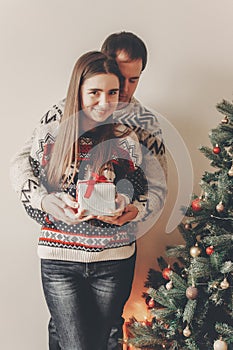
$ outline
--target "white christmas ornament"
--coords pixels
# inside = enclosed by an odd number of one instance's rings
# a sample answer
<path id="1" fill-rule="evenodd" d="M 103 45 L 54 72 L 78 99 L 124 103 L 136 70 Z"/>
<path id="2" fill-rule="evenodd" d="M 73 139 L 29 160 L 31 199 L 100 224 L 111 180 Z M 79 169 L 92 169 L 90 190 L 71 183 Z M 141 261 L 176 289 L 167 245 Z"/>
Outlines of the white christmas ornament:
<path id="1" fill-rule="evenodd" d="M 169 290 L 171 290 L 173 286 L 172 281 L 169 281 L 166 285 L 166 289 Z"/>
<path id="2" fill-rule="evenodd" d="M 185 329 L 183 330 L 183 334 L 185 337 L 189 337 L 191 334 L 191 332 L 188 325 L 187 325 Z"/>
<path id="3" fill-rule="evenodd" d="M 226 278 L 224 278 L 224 279 L 220 284 L 221 288 L 224 289 L 228 289 L 230 285 L 229 284 Z"/>

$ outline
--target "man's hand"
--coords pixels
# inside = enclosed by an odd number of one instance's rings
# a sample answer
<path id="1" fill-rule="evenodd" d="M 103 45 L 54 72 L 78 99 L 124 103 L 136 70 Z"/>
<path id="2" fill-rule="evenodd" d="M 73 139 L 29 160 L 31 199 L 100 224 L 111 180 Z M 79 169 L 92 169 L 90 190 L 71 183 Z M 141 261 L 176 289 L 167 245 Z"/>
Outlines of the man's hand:
<path id="1" fill-rule="evenodd" d="M 132 220 L 137 216 L 138 212 L 138 211 L 137 207 L 132 204 L 128 204 L 124 209 L 123 212 L 121 208 L 121 211 L 117 210 L 113 213 L 116 215 L 112 216 L 97 216 L 97 219 L 102 221 L 108 223 L 116 225 L 121 226 L 126 223 L 131 221 Z"/>
<path id="2" fill-rule="evenodd" d="M 46 195 L 42 198 L 41 204 L 43 211 L 49 214 L 57 220 L 62 221 L 69 225 L 73 225 L 85 221 L 86 221 L 91 219 L 95 217 L 91 215 L 87 216 L 84 216 L 85 210 L 79 210 L 79 206 L 73 197 L 66 193 L 60 192 L 62 193 L 53 193 Z"/>

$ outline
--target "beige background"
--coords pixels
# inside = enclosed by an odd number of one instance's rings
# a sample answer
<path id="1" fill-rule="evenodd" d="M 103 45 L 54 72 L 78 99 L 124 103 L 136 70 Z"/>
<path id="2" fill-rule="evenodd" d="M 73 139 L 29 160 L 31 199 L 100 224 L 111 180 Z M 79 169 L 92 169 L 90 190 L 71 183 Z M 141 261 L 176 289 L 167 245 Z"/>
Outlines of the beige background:
<path id="1" fill-rule="evenodd" d="M 0 0 L 0 21 L 1 53 L 0 57 L 1 105 L 1 156 L 2 160 L 1 175 L 1 245 L 0 334 L 0 348 L 6 350 L 39 350 L 46 349 L 47 339 L 47 324 L 48 314 L 41 289 L 38 257 L 36 251 L 39 226 L 27 217 L 9 182 L 9 159 L 17 150 L 31 133 L 35 125 L 50 106 L 64 96 L 73 65 L 79 55 L 88 50 L 99 49 L 104 38 L 110 33 L 124 29 L 135 32 L 146 42 L 149 52 L 148 66 L 142 77 L 136 96 L 147 105 L 158 111 L 174 125 L 182 136 L 190 152 L 195 176 L 194 181 L 194 189 L 198 194 L 201 175 L 208 166 L 208 161 L 198 152 L 198 147 L 203 144 L 209 144 L 208 133 L 223 117 L 215 111 L 215 104 L 223 98 L 232 100 L 233 62 L 233 47 L 232 43 L 233 23 L 233 0 L 119 0 L 114 2 L 105 0 L 94 1 L 62 0 Z M 126 317 L 133 314 L 142 319 L 147 313 L 141 296 L 144 282 L 149 267 L 156 267 L 156 258 L 164 253 L 165 245 L 182 241 L 176 231 L 168 235 L 163 232 L 175 201 L 177 188 L 177 178 L 174 164 L 170 158 L 169 165 L 169 197 L 163 214 L 156 226 L 138 242 L 138 258 L 134 285 L 131 297 L 125 310 Z"/>

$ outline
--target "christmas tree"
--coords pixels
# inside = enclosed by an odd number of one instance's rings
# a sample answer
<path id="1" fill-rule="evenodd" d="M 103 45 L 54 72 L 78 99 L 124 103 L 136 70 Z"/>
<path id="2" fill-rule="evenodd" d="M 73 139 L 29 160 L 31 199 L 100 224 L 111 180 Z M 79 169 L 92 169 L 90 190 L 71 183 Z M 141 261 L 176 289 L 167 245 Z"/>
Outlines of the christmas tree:
<path id="1" fill-rule="evenodd" d="M 225 100 L 217 105 L 217 110 L 225 116 L 216 128 L 208 134 L 213 147 L 200 147 L 201 152 L 210 160 L 213 172 L 206 171 L 202 177 L 200 184 L 201 190 L 200 196 L 193 195 L 190 207 L 185 209 L 185 219 L 179 226 L 179 230 L 184 240 L 184 244 L 176 246 L 168 246 L 165 254 L 175 262 L 170 266 L 164 258 L 160 257 L 158 262 L 162 272 L 150 269 L 145 285 L 148 289 L 144 295 L 147 306 L 150 310 L 151 320 L 147 322 L 140 322 L 133 318 L 129 321 L 128 330 L 130 336 L 127 342 L 140 349 L 199 350 L 228 350 L 233 349 L 233 252 L 232 244 L 233 238 L 233 104 Z"/>

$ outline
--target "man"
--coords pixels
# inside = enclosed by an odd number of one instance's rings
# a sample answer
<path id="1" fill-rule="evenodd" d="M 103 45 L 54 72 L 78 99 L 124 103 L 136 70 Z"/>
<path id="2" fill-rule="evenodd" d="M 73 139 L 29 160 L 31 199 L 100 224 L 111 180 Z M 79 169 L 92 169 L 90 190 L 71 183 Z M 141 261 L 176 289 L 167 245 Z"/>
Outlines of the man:
<path id="1" fill-rule="evenodd" d="M 154 143 L 155 147 L 149 147 L 158 150 L 157 155 L 160 159 L 160 162 L 166 174 L 166 161 L 164 151 L 164 147 L 160 134 L 160 140 L 157 136 L 161 133 L 156 117 L 139 103 L 133 96 L 137 87 L 142 72 L 145 68 L 147 61 L 147 50 L 143 41 L 132 32 L 123 32 L 111 34 L 104 42 L 102 46 L 101 51 L 115 59 L 120 69 L 123 79 L 119 99 L 123 107 L 123 112 L 117 111 L 114 115 L 117 120 L 133 128 L 138 135 L 140 143 L 147 148 L 149 148 L 146 140 L 150 140 L 150 145 Z M 111 331 L 108 347 L 108 350 L 113 350 L 122 349 L 122 345 L 119 345 L 118 339 L 123 337 L 122 326 L 124 322 L 123 318 L 119 317 Z M 124 215 L 118 219 L 118 224 L 124 219 Z M 164 187 L 164 193 L 161 192 L 161 197 L 165 196 L 166 189 Z M 151 169 L 150 173 L 156 174 L 155 169 Z M 145 161 L 148 165 L 150 161 L 145 159 Z M 152 187 L 154 184 L 153 178 L 151 181 Z M 147 174 L 147 181 L 148 179 L 148 172 Z"/>
<path id="2" fill-rule="evenodd" d="M 124 102 L 128 103 L 132 101 L 131 100 L 137 87 L 141 73 L 145 68 L 147 61 L 147 50 L 145 45 L 142 40 L 132 33 L 128 32 L 123 32 L 119 33 L 115 33 L 106 38 L 102 46 L 101 51 L 115 59 L 124 78 L 124 82 L 121 89 L 120 94 L 120 102 Z"/>
<path id="3" fill-rule="evenodd" d="M 138 201 L 139 216 L 145 217 L 145 212 L 154 214 L 160 211 L 163 205 L 166 194 L 166 185 L 164 179 L 166 176 L 166 163 L 163 142 L 161 136 L 161 131 L 156 117 L 139 103 L 133 96 L 139 82 L 140 76 L 146 65 L 147 61 L 147 51 L 144 42 L 134 34 L 129 32 L 122 32 L 110 35 L 104 42 L 102 46 L 101 51 L 115 59 L 124 78 L 120 93 L 120 108 L 114 114 L 114 118 L 123 124 L 127 125 L 134 130 L 142 146 L 149 151 L 145 155 L 145 169 L 148 169 L 146 176 L 150 187 L 152 188 L 151 205 L 142 200 Z M 118 350 L 123 348 L 118 340 L 123 337 L 122 327 L 124 320 L 120 314 L 118 319 L 114 321 L 114 325 L 109 338 L 108 350 Z M 14 160 L 14 167 L 20 167 L 22 163 L 27 164 L 29 171 L 31 166 L 28 161 L 32 143 L 32 139 L 30 139 Z M 130 203 L 125 209 L 123 215 L 116 219 L 112 220 L 108 218 L 109 223 L 120 225 L 126 223 L 136 216 Z M 63 114 L 64 100 L 59 105 L 55 105 L 41 120 L 41 124 L 47 124 L 51 119 L 56 120 L 57 116 Z M 55 327 L 51 319 L 49 325 L 49 335 L 50 333 L 49 346 L 50 350 L 59 350 L 60 348 Z M 161 169 L 153 167 L 150 160 L 151 154 L 157 159 L 160 167 L 164 170 L 160 184 L 158 186 L 159 173 Z M 25 192 L 29 193 L 31 189 L 30 186 L 22 192 L 22 184 L 24 184 L 24 178 L 21 179 L 17 179 L 18 183 L 15 190 L 21 194 L 22 201 Z M 57 201 L 56 204 L 62 213 L 64 208 L 64 202 L 60 208 Z M 36 203 L 35 207 L 40 209 L 41 203 Z M 42 190 L 41 199 L 46 192 Z M 14 168 L 12 168 L 12 176 L 14 176 Z M 129 297 L 131 287 L 128 292 Z M 12 182 L 16 182 L 14 178 Z"/>

